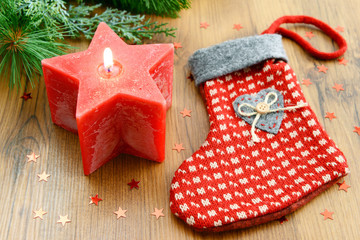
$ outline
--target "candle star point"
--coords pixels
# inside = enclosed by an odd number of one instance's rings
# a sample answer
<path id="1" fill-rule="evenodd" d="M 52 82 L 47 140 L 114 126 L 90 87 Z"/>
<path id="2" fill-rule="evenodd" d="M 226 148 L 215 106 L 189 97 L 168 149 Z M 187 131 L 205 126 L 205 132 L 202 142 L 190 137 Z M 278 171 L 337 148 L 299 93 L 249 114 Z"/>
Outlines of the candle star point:
<path id="1" fill-rule="evenodd" d="M 311 38 L 315 36 L 313 33 L 314 32 L 306 32 L 305 35 L 307 37 L 311 40 Z"/>
<path id="2" fill-rule="evenodd" d="M 302 81 L 302 85 L 306 85 L 307 87 L 311 85 L 312 84 L 314 84 L 309 80 L 311 79 L 303 79 Z"/>
<path id="3" fill-rule="evenodd" d="M 103 200 L 97 196 L 99 195 L 97 193 L 94 197 L 90 196 L 90 200 L 89 205 L 94 204 L 97 206 L 98 206 L 98 203 Z"/>
<path id="4" fill-rule="evenodd" d="M 344 58 L 340 58 L 342 59 L 338 59 L 339 66 L 340 65 L 347 65 L 348 62 L 349 61 Z"/>
<path id="5" fill-rule="evenodd" d="M 234 24 L 233 26 L 233 30 L 234 29 L 238 31 L 242 29 L 244 27 L 240 24 Z"/>
<path id="6" fill-rule="evenodd" d="M 175 145 L 174 143 L 175 147 L 171 149 L 174 150 L 175 150 L 179 153 L 183 150 L 185 150 L 185 148 L 184 148 L 182 143 L 179 144 L 175 143 Z"/>
<path id="7" fill-rule="evenodd" d="M 322 64 L 323 65 L 317 66 L 318 70 L 318 72 L 328 73 L 327 72 L 328 68 Z"/>
<path id="8" fill-rule="evenodd" d="M 161 217 L 164 217 L 165 215 L 163 213 L 164 208 L 159 209 L 155 208 L 154 210 L 155 211 L 150 214 L 156 217 L 156 219 L 158 219 Z"/>
<path id="9" fill-rule="evenodd" d="M 339 84 L 335 83 L 335 84 L 332 88 L 336 90 L 337 92 L 342 91 L 344 91 L 343 84 Z"/>
<path id="10" fill-rule="evenodd" d="M 51 176 L 50 174 L 46 174 L 46 173 L 44 170 L 43 173 L 39 174 L 36 175 L 39 177 L 39 181 L 38 179 L 39 182 L 43 181 L 47 182 L 49 180 L 47 178 Z"/>
<path id="11" fill-rule="evenodd" d="M 326 112 L 325 118 L 329 118 L 329 120 L 332 120 L 337 117 L 334 115 L 334 112 Z"/>
<path id="12" fill-rule="evenodd" d="M 325 211 L 320 213 L 320 214 L 324 216 L 324 220 L 329 219 L 333 220 L 332 214 L 333 216 L 334 212 L 329 212 L 326 208 Z"/>
<path id="13" fill-rule="evenodd" d="M 24 93 L 20 98 L 24 99 L 24 101 L 27 101 L 28 99 L 32 99 L 31 93 L 30 92 L 28 93 L 24 92 Z"/>
<path id="14" fill-rule="evenodd" d="M 341 184 L 340 182 L 336 184 L 339 186 L 338 191 L 342 190 L 346 192 L 349 191 L 347 189 L 351 187 L 349 184 L 348 186 L 344 180 Z"/>
<path id="15" fill-rule="evenodd" d="M 28 160 L 26 161 L 29 162 L 35 162 L 36 163 L 37 162 L 37 158 L 41 157 L 39 156 L 41 155 L 37 155 L 33 152 L 29 155 L 27 155 Z"/>
<path id="16" fill-rule="evenodd" d="M 354 128 L 353 132 L 357 133 L 360 137 L 360 126 L 358 127 L 359 126 L 354 126 Z"/>
<path id="17" fill-rule="evenodd" d="M 120 206 L 116 212 L 115 210 L 114 214 L 118 216 L 116 216 L 117 218 L 118 219 L 122 217 L 122 218 L 126 218 L 126 214 L 124 214 L 128 211 L 127 210 L 123 210 Z"/>
<path id="18" fill-rule="evenodd" d="M 200 24 L 200 28 L 202 28 L 207 29 L 210 25 L 206 22 L 201 22 Z"/>
<path id="19" fill-rule="evenodd" d="M 130 190 L 132 190 L 134 188 L 139 189 L 139 185 L 137 185 L 141 182 L 139 181 L 134 180 L 136 179 L 132 179 L 131 182 L 128 183 L 129 187 L 130 185 Z"/>
<path id="20" fill-rule="evenodd" d="M 57 223 L 61 223 L 63 227 L 64 226 L 65 226 L 66 223 L 70 223 L 71 221 L 72 220 L 68 219 L 68 215 L 62 216 L 63 215 L 59 215 L 60 218 L 57 222 Z"/>
<path id="21" fill-rule="evenodd" d="M 41 208 L 38 210 L 33 211 L 34 215 L 35 214 L 33 218 L 33 219 L 40 218 L 42 221 L 43 219 L 43 215 L 47 214 L 47 212 L 46 212 Z"/>
<path id="22" fill-rule="evenodd" d="M 191 114 L 192 110 L 187 110 L 189 109 L 184 108 L 184 110 L 179 113 L 181 113 L 183 118 L 187 117 L 191 117 Z"/>

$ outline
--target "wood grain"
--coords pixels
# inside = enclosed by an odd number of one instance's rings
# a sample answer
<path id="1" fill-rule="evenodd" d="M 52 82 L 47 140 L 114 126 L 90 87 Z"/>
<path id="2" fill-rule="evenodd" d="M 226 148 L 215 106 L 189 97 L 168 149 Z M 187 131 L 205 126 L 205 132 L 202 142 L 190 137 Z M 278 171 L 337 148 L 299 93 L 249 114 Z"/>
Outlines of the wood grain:
<path id="1" fill-rule="evenodd" d="M 227 0 L 193 0 L 192 9 L 181 12 L 180 19 L 152 18 L 178 28 L 176 39 L 157 37 L 147 43 L 166 42 L 181 42 L 183 48 L 176 50 L 174 80 L 173 104 L 167 115 L 166 160 L 160 164 L 126 155 L 119 156 L 88 177 L 83 175 L 82 164 L 78 137 L 54 125 L 51 120 L 44 82 L 41 78 L 35 89 L 31 89 L 29 84 L 18 92 L 9 91 L 5 82 L 0 82 L 0 190 L 0 239 L 341 239 L 360 239 L 360 208 L 358 201 L 360 194 L 357 187 L 360 181 L 360 165 L 357 160 L 360 154 L 360 136 L 353 132 L 355 126 L 359 126 L 360 94 L 359 80 L 360 64 L 360 32 L 358 24 L 360 20 L 360 5 L 358 0 L 339 1 L 335 0 L 272 0 L 243 1 Z M 207 136 L 209 125 L 205 106 L 196 87 L 188 78 L 187 59 L 195 50 L 228 40 L 258 34 L 280 16 L 304 14 L 316 17 L 335 27 L 339 25 L 346 28 L 342 34 L 347 40 L 349 48 L 344 57 L 350 61 L 346 66 L 340 65 L 335 61 L 316 61 L 290 40 L 283 40 L 292 67 L 300 80 L 309 77 L 314 84 L 308 87 L 301 85 L 305 95 L 323 125 L 347 157 L 351 172 L 345 179 L 351 187 L 347 194 L 332 187 L 305 206 L 287 217 L 289 221 L 282 224 L 273 222 L 248 229 L 215 234 L 196 233 L 171 214 L 169 207 L 169 192 L 172 176 L 184 159 L 188 157 L 200 146 Z M 328 51 L 336 50 L 336 45 L 316 29 L 311 29 L 316 36 L 310 41 L 315 47 Z M 113 213 L 119 206 L 127 210 L 127 218 L 117 220 Z M 41 155 L 37 163 L 26 163 L 26 155 L 33 151 Z M 89 196 L 97 194 L 104 200 L 98 206 L 89 205 Z M 165 217 L 156 220 L 150 213 L 156 208 L 164 208 Z M 64 227 L 56 223 L 60 215 L 68 215 L 72 222 Z M 33 211 L 41 208 L 48 212 L 43 219 L 33 219 Z M 334 220 L 323 220 L 320 214 L 326 208 L 334 213 Z M 140 181 L 140 189 L 130 191 L 127 184 L 133 178 Z M 48 182 L 38 182 L 37 174 L 45 171 L 51 175 Z M 287 25 L 303 36 L 310 27 Z M 185 107 L 192 110 L 192 118 L 182 118 L 179 112 Z M 179 153 L 172 151 L 173 143 L 183 143 L 186 150 Z M 86 49 L 89 41 L 72 41 L 74 46 L 79 46 L 78 51 Z M 24 90 L 32 92 L 33 99 L 25 101 L 19 98 Z M 315 67 L 324 63 L 329 69 L 327 74 L 319 73 Z M 338 93 L 332 87 L 335 83 L 344 84 L 344 91 Z M 324 118 L 326 111 L 335 113 L 337 118 L 332 121 Z M 199 28 L 201 21 L 207 21 L 210 25 L 207 30 Z M 234 23 L 240 23 L 244 28 L 239 31 L 233 29 Z"/>

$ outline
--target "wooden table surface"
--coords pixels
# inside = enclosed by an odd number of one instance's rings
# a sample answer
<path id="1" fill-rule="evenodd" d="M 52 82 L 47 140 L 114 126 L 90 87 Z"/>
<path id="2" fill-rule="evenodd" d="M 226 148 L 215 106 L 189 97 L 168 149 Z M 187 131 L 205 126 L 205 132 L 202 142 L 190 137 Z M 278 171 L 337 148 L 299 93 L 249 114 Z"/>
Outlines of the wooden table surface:
<path id="1" fill-rule="evenodd" d="M 0 82 L 0 181 L 0 239 L 341 239 L 360 239 L 360 208 L 358 201 L 360 194 L 358 190 L 360 166 L 358 160 L 360 153 L 360 137 L 353 131 L 355 126 L 360 126 L 360 79 L 360 49 L 359 39 L 360 5 L 358 0 L 339 1 L 335 0 L 283 0 L 239 1 L 193 0 L 192 9 L 182 12 L 179 19 L 153 18 L 178 28 L 176 38 L 157 37 L 147 43 L 166 42 L 180 42 L 183 47 L 176 50 L 174 62 L 173 104 L 167 114 L 166 139 L 166 161 L 160 164 L 132 156 L 120 155 L 89 176 L 84 177 L 78 136 L 52 124 L 43 78 L 32 90 L 29 84 L 18 93 L 9 91 L 5 82 Z M 281 15 L 309 15 L 320 19 L 335 27 L 339 25 L 345 28 L 343 34 L 349 45 L 345 58 L 349 61 L 346 66 L 338 64 L 337 60 L 325 61 L 315 60 L 289 39 L 283 40 L 291 65 L 297 74 L 299 81 L 309 77 L 314 84 L 308 87 L 302 85 L 305 96 L 324 127 L 347 157 L 351 173 L 344 179 L 351 186 L 347 193 L 333 186 L 302 208 L 287 217 L 288 221 L 281 224 L 276 221 L 248 229 L 215 234 L 197 233 L 171 214 L 169 207 L 169 190 L 173 174 L 185 158 L 189 157 L 200 146 L 207 136 L 209 125 L 204 103 L 194 83 L 187 79 L 188 74 L 187 59 L 197 49 L 232 39 L 259 34 Z M 305 31 L 312 31 L 316 36 L 310 40 L 313 45 L 325 51 L 333 51 L 337 46 L 318 30 L 303 26 L 287 25 L 304 37 Z M 89 196 L 97 194 L 104 200 L 98 206 L 89 205 Z M 156 208 L 164 208 L 165 217 L 157 219 L 149 214 Z M 26 156 L 33 151 L 41 156 L 36 163 L 27 163 Z M 117 219 L 113 213 L 119 207 L 127 209 L 126 218 Z M 43 220 L 33 218 L 33 211 L 41 208 L 47 212 Z M 324 220 L 320 213 L 326 208 L 333 212 L 334 220 Z M 72 42 L 80 51 L 86 49 L 90 42 L 84 40 Z M 64 227 L 56 222 L 60 215 L 67 215 L 71 221 Z M 37 175 L 45 171 L 51 175 L 48 182 L 38 182 Z M 192 118 L 182 118 L 179 112 L 185 107 L 192 110 Z M 131 190 L 127 184 L 133 178 L 140 181 L 140 188 Z M 25 101 L 19 98 L 22 91 L 31 91 L 33 99 Z M 180 153 L 172 150 L 173 143 L 182 143 L 186 149 Z M 320 64 L 326 65 L 329 69 L 327 74 L 319 73 L 316 67 Z M 337 118 L 331 121 L 324 118 L 326 112 L 334 112 Z M 344 91 L 336 92 L 332 87 L 336 83 L 344 85 Z M 200 29 L 200 24 L 204 20 L 211 25 L 206 29 Z M 233 24 L 240 24 L 244 27 L 239 31 L 233 30 Z"/>

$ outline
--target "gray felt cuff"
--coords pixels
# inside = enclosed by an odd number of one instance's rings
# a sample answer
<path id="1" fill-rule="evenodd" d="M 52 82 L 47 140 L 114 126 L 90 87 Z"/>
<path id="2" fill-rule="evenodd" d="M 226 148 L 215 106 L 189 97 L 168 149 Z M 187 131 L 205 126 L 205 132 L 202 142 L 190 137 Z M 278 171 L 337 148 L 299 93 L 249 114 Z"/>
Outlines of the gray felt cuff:
<path id="1" fill-rule="evenodd" d="M 189 59 L 189 64 L 193 77 L 194 75 L 196 86 L 208 80 L 254 65 L 268 59 L 281 59 L 287 61 L 287 57 L 281 41 L 281 35 L 275 34 L 264 34 L 266 35 L 253 36 L 224 42 L 210 47 L 197 50 Z"/>

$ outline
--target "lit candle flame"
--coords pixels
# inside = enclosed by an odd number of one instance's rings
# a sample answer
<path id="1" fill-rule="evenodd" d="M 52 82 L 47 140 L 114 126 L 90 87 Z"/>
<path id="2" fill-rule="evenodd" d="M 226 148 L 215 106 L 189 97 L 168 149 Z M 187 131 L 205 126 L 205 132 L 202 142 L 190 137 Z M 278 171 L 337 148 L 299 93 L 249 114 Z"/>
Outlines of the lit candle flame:
<path id="1" fill-rule="evenodd" d="M 111 70 L 114 64 L 113 60 L 113 56 L 112 52 L 110 48 L 105 48 L 104 53 L 104 66 L 107 72 L 111 72 Z"/>

